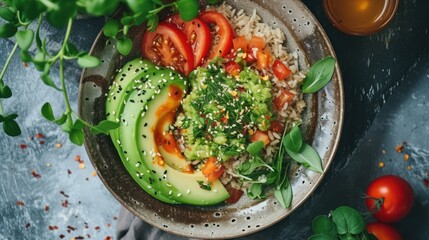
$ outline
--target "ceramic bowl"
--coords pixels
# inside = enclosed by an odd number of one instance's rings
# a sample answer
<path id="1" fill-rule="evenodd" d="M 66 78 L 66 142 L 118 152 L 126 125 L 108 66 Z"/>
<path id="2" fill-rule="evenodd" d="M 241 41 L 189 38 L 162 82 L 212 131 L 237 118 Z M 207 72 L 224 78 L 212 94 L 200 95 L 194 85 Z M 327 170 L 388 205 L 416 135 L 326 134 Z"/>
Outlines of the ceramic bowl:
<path id="1" fill-rule="evenodd" d="M 91 135 L 87 130 L 85 138 L 85 145 L 89 156 L 99 176 L 105 185 L 121 204 L 144 221 L 163 230 L 177 234 L 194 238 L 227 238 L 243 236 L 266 228 L 283 219 L 300 206 L 304 201 L 308 199 L 320 183 L 333 159 L 338 144 L 343 122 L 344 98 L 340 70 L 337 64 L 333 79 L 324 89 L 315 94 L 307 95 L 305 99 L 308 107 L 304 114 L 304 127 L 307 140 L 319 153 L 323 161 L 324 175 L 299 168 L 290 176 L 294 193 L 292 205 L 289 209 L 283 209 L 273 196 L 259 201 L 248 201 L 245 196 L 237 203 L 230 205 L 222 205 L 207 207 L 200 207 L 185 205 L 170 205 L 159 201 L 146 194 L 132 178 L 124 167 L 113 145 L 109 136 L 99 135 Z M 226 2 L 238 9 L 243 9 L 248 15 L 255 9 L 265 22 L 280 29 L 285 33 L 287 40 L 287 50 L 298 54 L 300 69 L 307 70 L 308 66 L 323 57 L 331 55 L 335 57 L 334 51 L 324 31 L 316 19 L 300 0 L 249 1 L 245 0 Z M 129 60 L 139 56 L 142 36 L 145 28 L 131 28 L 130 33 L 134 42 L 134 47 L 130 55 L 126 57 L 120 56 L 114 47 L 102 33 L 97 37 L 90 52 L 102 60 L 100 67 L 84 70 L 81 79 L 79 97 L 79 114 L 87 121 L 95 124 L 105 118 L 105 94 L 116 70 Z"/>

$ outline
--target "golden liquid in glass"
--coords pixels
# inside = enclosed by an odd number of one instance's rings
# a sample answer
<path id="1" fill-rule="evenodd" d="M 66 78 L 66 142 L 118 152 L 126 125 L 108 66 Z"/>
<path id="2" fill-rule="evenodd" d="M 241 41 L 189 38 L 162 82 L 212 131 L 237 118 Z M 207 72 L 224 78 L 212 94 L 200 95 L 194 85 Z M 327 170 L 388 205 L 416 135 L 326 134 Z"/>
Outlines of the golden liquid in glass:
<path id="1" fill-rule="evenodd" d="M 367 32 L 371 32 L 375 30 L 385 23 L 389 17 L 392 7 L 392 0 L 325 0 L 325 10 L 332 21 L 341 26 L 352 31 Z"/>

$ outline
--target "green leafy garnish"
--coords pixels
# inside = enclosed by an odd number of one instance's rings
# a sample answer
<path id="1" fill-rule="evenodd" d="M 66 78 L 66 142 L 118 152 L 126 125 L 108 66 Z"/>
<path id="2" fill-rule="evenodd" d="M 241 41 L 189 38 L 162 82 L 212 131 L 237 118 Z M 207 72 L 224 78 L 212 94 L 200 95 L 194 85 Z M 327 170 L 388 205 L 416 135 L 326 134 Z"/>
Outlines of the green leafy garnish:
<path id="1" fill-rule="evenodd" d="M 299 152 L 302 146 L 303 142 L 302 137 L 302 133 L 300 127 L 299 129 L 299 125 L 298 125 L 294 127 L 293 127 L 289 133 L 285 136 L 282 142 L 285 148 L 292 152 L 296 152 L 295 153 Z"/>
<path id="2" fill-rule="evenodd" d="M 200 188 L 204 189 L 205 190 L 211 190 L 211 185 L 209 184 L 207 184 L 203 181 L 197 181 L 198 185 L 199 183 Z"/>
<path id="3" fill-rule="evenodd" d="M 372 234 L 368 233 L 365 227 L 366 226 L 363 214 L 359 213 L 356 209 L 346 206 L 341 206 L 337 208 L 328 216 L 324 215 L 317 216 L 312 223 L 312 230 L 314 234 L 307 239 L 312 240 L 335 240 L 339 239 L 362 240 L 376 240 L 377 238 Z"/>
<path id="4" fill-rule="evenodd" d="M 4 76 L 13 56 L 18 49 L 21 60 L 26 63 L 32 63 L 37 70 L 41 72 L 41 80 L 48 86 L 63 92 L 65 107 L 64 111 L 60 118 L 56 119 L 49 103 L 44 104 L 41 110 L 42 114 L 47 120 L 60 125 L 65 132 L 69 134 L 70 141 L 78 145 L 82 145 L 84 137 L 83 130 L 84 126 L 88 127 L 91 132 L 107 134 L 119 125 L 115 123 L 102 121 L 95 126 L 82 120 L 72 109 L 69 100 L 65 82 L 64 69 L 65 61 L 77 61 L 79 66 L 88 68 L 95 67 L 101 64 L 101 60 L 83 51 L 79 51 L 69 40 L 73 24 L 78 14 L 85 14 L 91 16 L 108 16 L 118 10 L 122 1 L 128 6 L 119 20 L 112 19 L 107 21 L 102 32 L 115 44 L 119 54 L 128 55 L 131 51 L 133 44 L 131 38 L 127 35 L 129 30 L 133 26 L 138 26 L 147 21 L 148 30 L 154 31 L 157 27 L 159 20 L 158 14 L 163 10 L 169 8 L 177 9 L 182 19 L 186 21 L 191 20 L 197 16 L 199 8 L 199 0 L 181 0 L 165 3 L 160 0 L 94 0 L 60 1 L 38 0 L 29 1 L 11 0 L 2 2 L 0 9 L 0 17 L 6 21 L 0 25 L 0 38 L 16 37 L 16 42 L 5 63 L 0 73 L 0 119 L 5 133 L 11 136 L 16 136 L 22 133 L 15 119 L 15 114 L 6 114 L 2 105 L 2 100 L 12 96 L 12 91 L 4 82 Z M 47 44 L 49 40 L 40 36 L 40 27 L 44 21 L 57 28 L 65 27 L 65 34 L 61 46 L 57 49 L 48 49 Z M 50 74 L 52 66 L 59 66 L 59 83 L 55 82 Z M 36 47 L 34 53 L 29 51 L 35 42 Z M 34 22 L 35 30 L 28 28 Z"/>
<path id="5" fill-rule="evenodd" d="M 318 91 L 324 87 L 332 78 L 334 72 L 335 64 L 335 59 L 330 56 L 322 59 L 313 64 L 303 81 L 302 88 L 303 93 L 313 93 Z"/>

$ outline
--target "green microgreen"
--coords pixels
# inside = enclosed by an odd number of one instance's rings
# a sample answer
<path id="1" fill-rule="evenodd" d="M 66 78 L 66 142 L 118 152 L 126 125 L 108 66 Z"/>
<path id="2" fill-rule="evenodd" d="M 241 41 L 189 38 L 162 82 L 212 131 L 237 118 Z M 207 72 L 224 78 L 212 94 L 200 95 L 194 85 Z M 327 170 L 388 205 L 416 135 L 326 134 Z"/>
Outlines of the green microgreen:
<path id="1" fill-rule="evenodd" d="M 211 185 L 208 183 L 203 182 L 205 181 L 197 181 L 198 185 L 199 183 L 200 188 L 204 189 L 205 190 L 209 190 L 207 191 L 211 190 Z"/>

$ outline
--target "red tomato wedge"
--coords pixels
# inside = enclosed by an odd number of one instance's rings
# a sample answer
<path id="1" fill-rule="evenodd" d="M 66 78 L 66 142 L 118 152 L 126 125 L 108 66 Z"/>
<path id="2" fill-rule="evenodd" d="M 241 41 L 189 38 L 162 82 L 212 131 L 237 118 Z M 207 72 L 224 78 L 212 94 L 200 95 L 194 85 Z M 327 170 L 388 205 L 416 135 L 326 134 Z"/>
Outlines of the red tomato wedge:
<path id="1" fill-rule="evenodd" d="M 157 27 L 156 31 L 152 32 L 146 31 L 142 40 L 142 55 L 154 63 L 161 66 L 171 67 L 187 76 L 194 69 L 194 58 L 191 46 L 187 41 L 185 34 L 176 26 L 170 23 L 162 22 Z"/>
<path id="2" fill-rule="evenodd" d="M 274 61 L 272 68 L 275 75 L 279 81 L 281 81 L 288 77 L 292 72 L 283 62 L 277 59 L 277 60 Z"/>
<path id="3" fill-rule="evenodd" d="M 232 28 L 228 20 L 221 14 L 215 11 L 205 11 L 200 14 L 199 18 L 203 21 L 210 25 L 211 24 L 215 24 L 219 29 L 216 34 L 218 35 L 219 41 L 213 48 L 208 59 L 209 61 L 217 56 L 225 57 L 231 50 L 233 45 L 232 41 L 234 33 Z"/>
<path id="4" fill-rule="evenodd" d="M 241 197 L 243 195 L 243 191 L 242 190 L 233 188 L 229 186 L 228 188 L 227 186 L 227 190 L 230 195 L 230 197 L 229 198 L 224 201 L 229 204 L 233 204 L 237 202 Z"/>
<path id="5" fill-rule="evenodd" d="M 212 38 L 209 26 L 198 18 L 186 22 L 181 19 L 179 15 L 174 15 L 169 17 L 166 21 L 170 23 L 174 24 L 186 35 L 188 43 L 191 45 L 193 51 L 194 57 L 194 69 L 200 65 L 208 55 L 212 42 Z"/>

